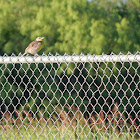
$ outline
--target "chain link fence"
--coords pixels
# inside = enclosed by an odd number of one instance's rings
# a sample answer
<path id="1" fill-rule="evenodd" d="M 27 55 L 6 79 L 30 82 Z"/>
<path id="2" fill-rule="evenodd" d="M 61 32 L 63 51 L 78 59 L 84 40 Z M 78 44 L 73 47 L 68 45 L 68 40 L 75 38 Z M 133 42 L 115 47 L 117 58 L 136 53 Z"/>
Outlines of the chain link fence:
<path id="1" fill-rule="evenodd" d="M 58 54 L 54 56 L 50 54 L 36 57 L 30 56 L 17 56 L 13 55 L 9 56 L 5 55 L 0 57 L 0 139 L 72 139 L 77 139 L 81 140 L 86 139 L 140 139 L 140 110 L 139 112 L 140 104 L 140 53 L 138 52 L 134 55 L 130 53 L 126 55 L 121 54 L 117 55 L 113 54 L 107 55 L 104 54 L 100 55 L 78 55 L 74 54 L 70 56 L 66 54 L 62 56 Z"/>

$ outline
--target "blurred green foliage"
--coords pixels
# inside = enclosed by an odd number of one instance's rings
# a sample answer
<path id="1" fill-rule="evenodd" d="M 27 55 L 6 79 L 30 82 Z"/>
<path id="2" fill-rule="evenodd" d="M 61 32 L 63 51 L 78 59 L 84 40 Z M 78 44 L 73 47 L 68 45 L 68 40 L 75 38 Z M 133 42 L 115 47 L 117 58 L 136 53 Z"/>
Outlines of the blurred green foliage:
<path id="1" fill-rule="evenodd" d="M 89 0 L 91 1 L 83 0 L 23 0 L 25 1 L 17 0 L 1 0 L 0 3 L 0 54 L 2 55 L 5 53 L 9 54 L 13 53 L 18 54 L 19 52 L 23 53 L 25 49 L 31 41 L 35 40 L 37 36 L 46 36 L 44 47 L 42 51 L 48 54 L 48 52 L 64 54 L 65 51 L 69 54 L 73 54 L 75 52 L 79 54 L 82 52 L 85 54 L 87 53 L 94 54 L 92 53 L 100 54 L 104 52 L 108 54 L 113 51 L 114 53 L 131 51 L 133 53 L 139 50 L 140 44 L 140 4 L 138 0 L 127 0 L 126 2 L 122 2 L 122 0 Z"/>

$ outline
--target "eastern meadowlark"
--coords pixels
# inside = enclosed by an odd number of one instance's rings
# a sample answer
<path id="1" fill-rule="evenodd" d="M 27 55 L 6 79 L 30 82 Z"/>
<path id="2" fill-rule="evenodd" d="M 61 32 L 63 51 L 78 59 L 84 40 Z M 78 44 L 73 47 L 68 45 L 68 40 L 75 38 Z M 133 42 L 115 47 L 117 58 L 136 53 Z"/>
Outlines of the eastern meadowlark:
<path id="1" fill-rule="evenodd" d="M 46 37 L 37 37 L 35 41 L 31 42 L 25 50 L 25 53 L 23 55 L 29 54 L 38 55 L 37 53 L 42 49 L 44 42 L 43 44 L 43 39 Z"/>

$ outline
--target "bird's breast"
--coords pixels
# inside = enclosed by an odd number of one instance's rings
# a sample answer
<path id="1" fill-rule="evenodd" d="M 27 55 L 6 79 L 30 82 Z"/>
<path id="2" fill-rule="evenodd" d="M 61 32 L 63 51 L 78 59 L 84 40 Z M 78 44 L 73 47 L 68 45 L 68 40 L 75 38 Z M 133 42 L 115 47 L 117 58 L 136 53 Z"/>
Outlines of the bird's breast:
<path id="1" fill-rule="evenodd" d="M 39 47 L 37 51 L 38 52 L 42 49 L 44 42 L 40 42 Z"/>

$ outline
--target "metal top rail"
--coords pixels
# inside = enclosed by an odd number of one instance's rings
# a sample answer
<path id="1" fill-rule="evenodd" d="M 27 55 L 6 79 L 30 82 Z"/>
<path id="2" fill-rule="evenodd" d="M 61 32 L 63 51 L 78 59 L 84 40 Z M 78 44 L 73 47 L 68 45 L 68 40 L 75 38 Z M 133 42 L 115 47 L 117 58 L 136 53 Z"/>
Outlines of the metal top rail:
<path id="1" fill-rule="evenodd" d="M 77 63 L 78 62 L 140 62 L 140 56 L 139 54 L 133 55 L 134 54 L 126 55 L 104 55 L 106 54 L 100 55 L 84 55 L 80 54 L 82 55 L 71 55 L 73 56 L 68 55 L 60 56 L 62 55 L 50 56 L 49 55 L 43 56 L 44 55 L 40 56 L 35 57 L 37 56 L 0 56 L 0 62 L 1 64 L 10 63 L 59 63 L 57 62 L 62 63 L 66 63 L 66 62 L 68 63 L 73 62 Z"/>

